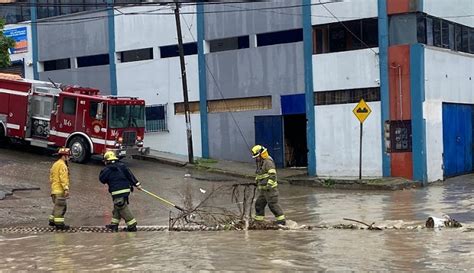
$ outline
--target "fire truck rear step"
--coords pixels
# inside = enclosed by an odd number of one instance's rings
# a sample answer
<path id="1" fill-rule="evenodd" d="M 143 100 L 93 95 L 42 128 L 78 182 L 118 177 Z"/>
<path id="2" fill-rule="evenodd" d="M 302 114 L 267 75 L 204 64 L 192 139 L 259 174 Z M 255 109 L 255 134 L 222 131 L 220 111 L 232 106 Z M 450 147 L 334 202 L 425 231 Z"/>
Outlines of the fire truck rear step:
<path id="1" fill-rule="evenodd" d="M 25 138 L 25 140 L 30 142 L 30 145 L 39 147 L 46 148 L 49 146 L 55 145 L 55 142 L 53 142 L 42 140 L 30 138 Z"/>

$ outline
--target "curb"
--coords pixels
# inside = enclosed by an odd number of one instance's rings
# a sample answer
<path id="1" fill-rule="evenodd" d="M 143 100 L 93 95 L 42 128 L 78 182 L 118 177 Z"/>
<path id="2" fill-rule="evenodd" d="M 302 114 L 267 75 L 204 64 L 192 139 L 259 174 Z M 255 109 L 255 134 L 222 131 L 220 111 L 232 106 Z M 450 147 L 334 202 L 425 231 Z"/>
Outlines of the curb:
<path id="1" fill-rule="evenodd" d="M 174 160 L 166 158 L 150 156 L 136 155 L 132 156 L 132 158 L 139 160 L 143 160 L 148 161 L 155 162 L 168 165 L 180 167 L 185 167 L 189 163 L 176 160 Z"/>
<path id="2" fill-rule="evenodd" d="M 379 180 L 352 180 L 318 179 L 290 179 L 289 182 L 291 185 L 306 186 L 322 188 L 333 189 L 356 190 L 388 190 L 392 191 L 408 189 L 419 188 L 426 186 L 422 183 L 417 181 L 410 181 L 387 183 L 370 183 L 376 181 L 381 181 Z"/>
<path id="3" fill-rule="evenodd" d="M 256 177 L 254 176 L 240 173 L 224 170 L 215 168 L 201 165 L 191 164 L 189 164 L 185 167 L 190 168 L 192 168 L 198 170 L 203 170 L 209 172 L 227 175 L 234 177 L 249 179 L 253 179 Z"/>

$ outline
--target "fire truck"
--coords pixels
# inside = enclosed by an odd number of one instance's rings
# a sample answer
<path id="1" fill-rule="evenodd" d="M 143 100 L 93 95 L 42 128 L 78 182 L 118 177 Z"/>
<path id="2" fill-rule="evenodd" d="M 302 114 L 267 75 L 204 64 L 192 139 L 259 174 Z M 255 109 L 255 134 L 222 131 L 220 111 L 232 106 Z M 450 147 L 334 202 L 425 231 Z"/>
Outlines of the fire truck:
<path id="1" fill-rule="evenodd" d="M 148 154 L 150 148 L 144 147 L 145 117 L 145 101 L 134 97 L 99 96 L 99 90 L 74 86 L 65 86 L 50 82 L 23 79 L 16 75 L 0 74 L 0 139 L 13 141 L 46 148 L 69 147 L 72 153 L 71 160 L 80 163 L 86 162 L 94 154 L 99 155 L 113 149 L 118 157 Z"/>

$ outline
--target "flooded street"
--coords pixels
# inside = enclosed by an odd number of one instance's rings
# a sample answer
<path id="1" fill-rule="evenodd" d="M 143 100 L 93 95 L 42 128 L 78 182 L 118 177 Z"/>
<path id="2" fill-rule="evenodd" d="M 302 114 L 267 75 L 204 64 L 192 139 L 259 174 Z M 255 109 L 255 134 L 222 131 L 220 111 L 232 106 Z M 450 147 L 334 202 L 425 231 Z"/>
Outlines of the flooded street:
<path id="1" fill-rule="evenodd" d="M 193 270 L 292 270 L 423 271 L 468 271 L 474 268 L 474 232 L 467 232 L 465 228 L 436 230 L 385 230 L 381 231 L 324 229 L 281 231 L 157 232 L 9 234 L 0 234 L 0 270 L 170 270 L 174 271 Z M 322 225 L 349 224 L 343 218 L 357 219 L 369 223 L 379 223 L 413 225 L 423 225 L 428 216 L 441 216 L 446 213 L 469 228 L 473 226 L 473 174 L 452 179 L 426 188 L 400 191 L 358 191 L 334 190 L 285 185 L 280 186 L 281 204 L 288 218 L 304 225 Z M 0 226 L 46 226 L 52 206 L 49 194 L 49 169 L 55 158 L 47 155 L 10 149 L 0 149 L 0 184 L 26 183 L 41 188 L 35 191 L 20 191 L 0 202 Z M 250 181 L 144 161 L 128 160 L 128 165 L 142 183 L 143 187 L 179 205 L 183 204 L 184 196 L 192 196 L 194 205 L 205 196 L 201 190 L 208 192 L 225 183 L 229 184 Z M 71 194 L 65 221 L 72 226 L 96 226 L 108 224 L 111 217 L 112 202 L 106 187 L 99 183 L 98 175 L 103 166 L 98 162 L 83 165 L 71 164 Z M 141 192 L 134 192 L 131 198 L 130 208 L 135 215 L 139 225 L 167 225 L 170 209 Z M 234 207 L 229 194 L 223 194 L 213 199 L 214 206 Z"/>

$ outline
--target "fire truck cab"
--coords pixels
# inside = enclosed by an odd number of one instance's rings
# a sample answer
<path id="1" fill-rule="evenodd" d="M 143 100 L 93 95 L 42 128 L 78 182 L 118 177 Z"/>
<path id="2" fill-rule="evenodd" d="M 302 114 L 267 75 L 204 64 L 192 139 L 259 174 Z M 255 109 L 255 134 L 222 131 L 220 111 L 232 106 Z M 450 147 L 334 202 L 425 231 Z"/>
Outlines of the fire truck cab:
<path id="1" fill-rule="evenodd" d="M 102 154 L 112 149 L 120 157 L 149 153 L 149 148 L 143 146 L 145 127 L 145 104 L 144 100 L 132 97 L 99 96 L 99 90 L 74 86 L 59 86 L 54 83 L 23 79 L 19 77 L 0 75 L 0 138 L 42 147 L 70 147 L 72 154 L 72 160 L 79 163 L 85 162 L 94 154 Z"/>

